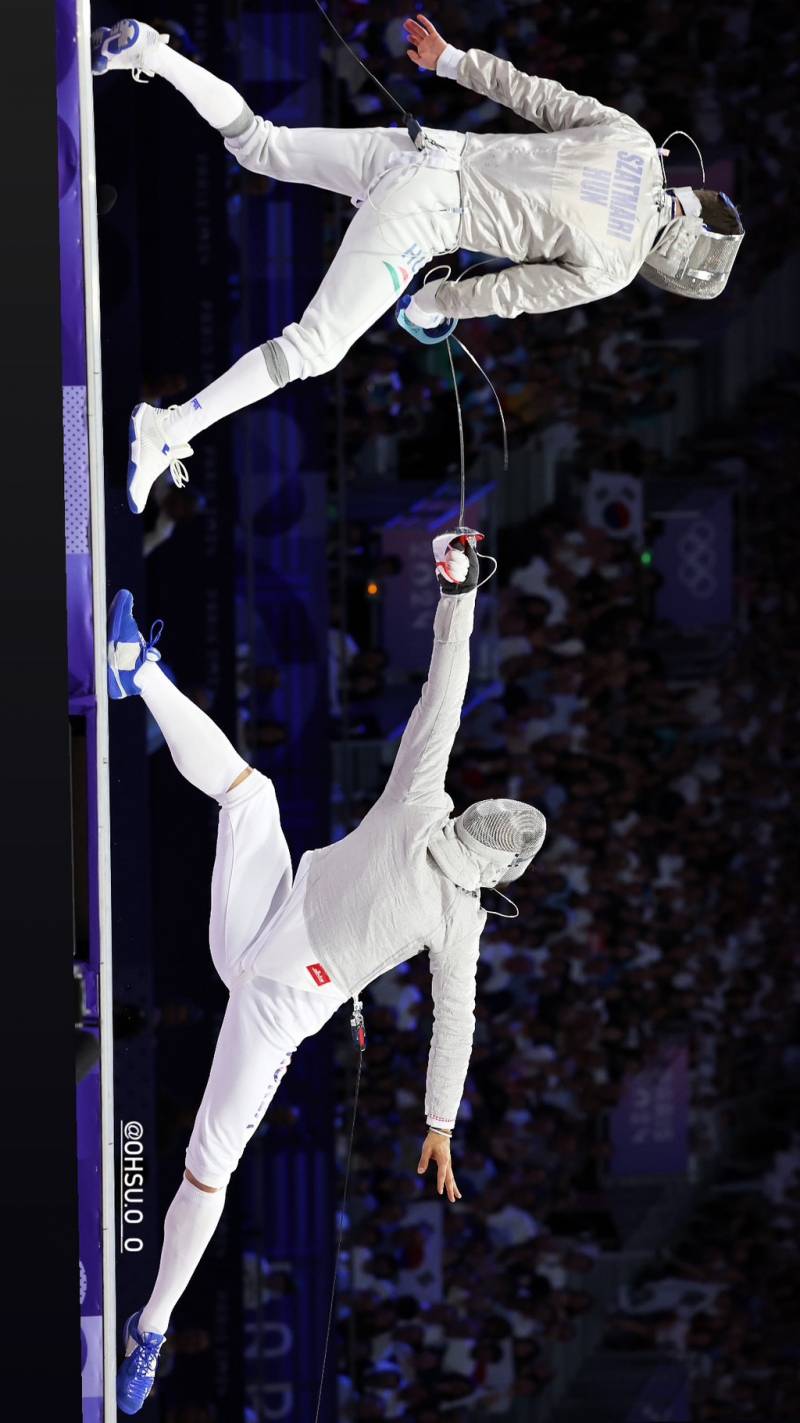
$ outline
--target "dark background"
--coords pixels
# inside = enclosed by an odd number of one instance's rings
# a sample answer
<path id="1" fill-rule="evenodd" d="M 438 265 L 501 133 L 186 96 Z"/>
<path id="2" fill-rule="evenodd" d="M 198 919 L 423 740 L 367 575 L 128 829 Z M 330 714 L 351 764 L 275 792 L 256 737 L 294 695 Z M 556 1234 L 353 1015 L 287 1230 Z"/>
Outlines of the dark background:
<path id="1" fill-rule="evenodd" d="M 36 1 L 5 14 L 1 99 L 4 131 L 2 255 L 2 415 L 7 434 L 0 569 L 5 655 L 3 674 L 3 944 L 7 1009 L 4 1035 L 5 1139 L 3 1182 L 4 1258 L 18 1378 L 38 1376 L 45 1350 L 63 1416 L 77 1419 L 80 1403 L 76 1150 L 72 955 L 73 903 L 70 833 L 69 730 L 66 715 L 67 681 L 59 283 L 55 44 L 52 5 Z M 35 74 L 26 73 L 17 58 L 35 40 Z M 10 139 L 25 128 L 25 144 Z"/>

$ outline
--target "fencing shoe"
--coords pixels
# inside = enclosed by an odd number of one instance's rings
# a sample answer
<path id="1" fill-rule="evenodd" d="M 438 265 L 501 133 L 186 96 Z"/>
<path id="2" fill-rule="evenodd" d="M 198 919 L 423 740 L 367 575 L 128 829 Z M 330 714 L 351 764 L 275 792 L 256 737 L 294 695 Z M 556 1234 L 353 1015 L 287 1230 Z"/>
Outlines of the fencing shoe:
<path id="1" fill-rule="evenodd" d="M 153 1332 L 139 1333 L 138 1326 L 141 1311 L 137 1311 L 126 1321 L 123 1331 L 123 1346 L 126 1351 L 131 1340 L 135 1346 L 131 1352 L 127 1353 L 118 1371 L 116 1391 L 118 1409 L 128 1416 L 140 1411 L 153 1386 L 159 1353 L 166 1336 Z"/>
<path id="2" fill-rule="evenodd" d="M 92 72 L 96 77 L 117 69 L 131 70 L 135 82 L 147 82 L 145 76 L 152 78 L 154 71 L 148 67 L 148 53 L 154 45 L 170 43 L 170 35 L 160 34 L 151 26 L 132 19 L 125 19 L 110 28 L 102 27 L 94 31 L 91 36 Z"/>
<path id="3" fill-rule="evenodd" d="M 150 489 L 160 475 L 168 468 L 174 483 L 179 488 L 185 486 L 189 477 L 181 458 L 193 455 L 193 448 L 187 443 L 170 444 L 169 416 L 175 405 L 164 411 L 141 402 L 132 412 L 129 425 L 129 452 L 127 482 L 128 505 L 133 513 L 141 514 L 145 508 Z"/>
<path id="4" fill-rule="evenodd" d="M 121 589 L 115 596 L 110 607 L 108 617 L 108 696 L 115 700 L 141 695 L 133 677 L 145 661 L 159 661 L 161 656 L 155 645 L 160 638 L 164 623 L 159 619 L 151 626 L 149 642 L 143 637 L 133 616 L 133 596 L 127 589 Z"/>

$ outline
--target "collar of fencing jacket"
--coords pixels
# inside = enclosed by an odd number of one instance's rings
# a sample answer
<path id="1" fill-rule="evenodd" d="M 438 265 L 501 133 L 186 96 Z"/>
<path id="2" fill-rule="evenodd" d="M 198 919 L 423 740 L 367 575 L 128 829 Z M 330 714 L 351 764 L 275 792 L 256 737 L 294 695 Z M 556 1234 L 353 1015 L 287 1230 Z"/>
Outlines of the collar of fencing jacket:
<path id="1" fill-rule="evenodd" d="M 428 850 L 438 867 L 455 886 L 474 894 L 482 887 L 491 887 L 496 884 L 509 864 L 510 856 L 506 853 L 498 854 L 489 850 L 480 854 L 462 842 L 457 835 L 454 821 L 449 819 L 432 835 L 428 845 Z"/>

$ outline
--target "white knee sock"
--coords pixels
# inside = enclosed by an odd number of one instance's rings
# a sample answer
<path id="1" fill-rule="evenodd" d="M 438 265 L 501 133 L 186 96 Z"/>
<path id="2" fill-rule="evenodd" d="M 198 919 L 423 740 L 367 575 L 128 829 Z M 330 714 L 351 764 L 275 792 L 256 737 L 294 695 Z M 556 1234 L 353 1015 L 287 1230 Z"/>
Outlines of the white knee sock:
<path id="1" fill-rule="evenodd" d="M 152 1294 L 141 1312 L 138 1331 L 166 1333 L 172 1311 L 192 1277 L 221 1217 L 226 1193 L 225 1188 L 212 1192 L 201 1191 L 184 1178 L 165 1216 L 163 1244 L 158 1274 Z"/>
<path id="2" fill-rule="evenodd" d="M 248 765 L 225 735 L 209 716 L 178 690 L 155 662 L 147 661 L 135 674 L 134 681 L 141 690 L 142 697 L 159 726 L 179 771 L 195 787 L 216 798 L 220 797 Z"/>
<path id="3" fill-rule="evenodd" d="M 243 98 L 232 86 L 163 44 L 159 44 L 147 49 L 146 60 L 147 68 L 169 81 L 195 108 L 206 121 L 217 129 L 225 128 L 239 118 L 245 105 Z"/>
<path id="4" fill-rule="evenodd" d="M 196 434 L 225 417 L 273 393 L 278 387 L 271 377 L 261 348 L 257 347 L 244 355 L 226 372 L 192 399 L 171 412 L 166 423 L 173 445 L 191 440 Z"/>

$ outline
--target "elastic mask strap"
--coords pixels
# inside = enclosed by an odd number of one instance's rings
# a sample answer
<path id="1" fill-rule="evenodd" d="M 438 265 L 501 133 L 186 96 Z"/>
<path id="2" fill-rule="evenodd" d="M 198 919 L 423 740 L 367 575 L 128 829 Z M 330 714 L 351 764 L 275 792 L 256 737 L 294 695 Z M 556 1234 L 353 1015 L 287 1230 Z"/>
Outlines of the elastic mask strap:
<path id="1" fill-rule="evenodd" d="M 702 214 L 702 205 L 694 190 L 690 187 L 682 187 L 680 188 L 673 188 L 669 190 L 681 204 L 686 216 L 695 216 L 700 217 Z"/>

